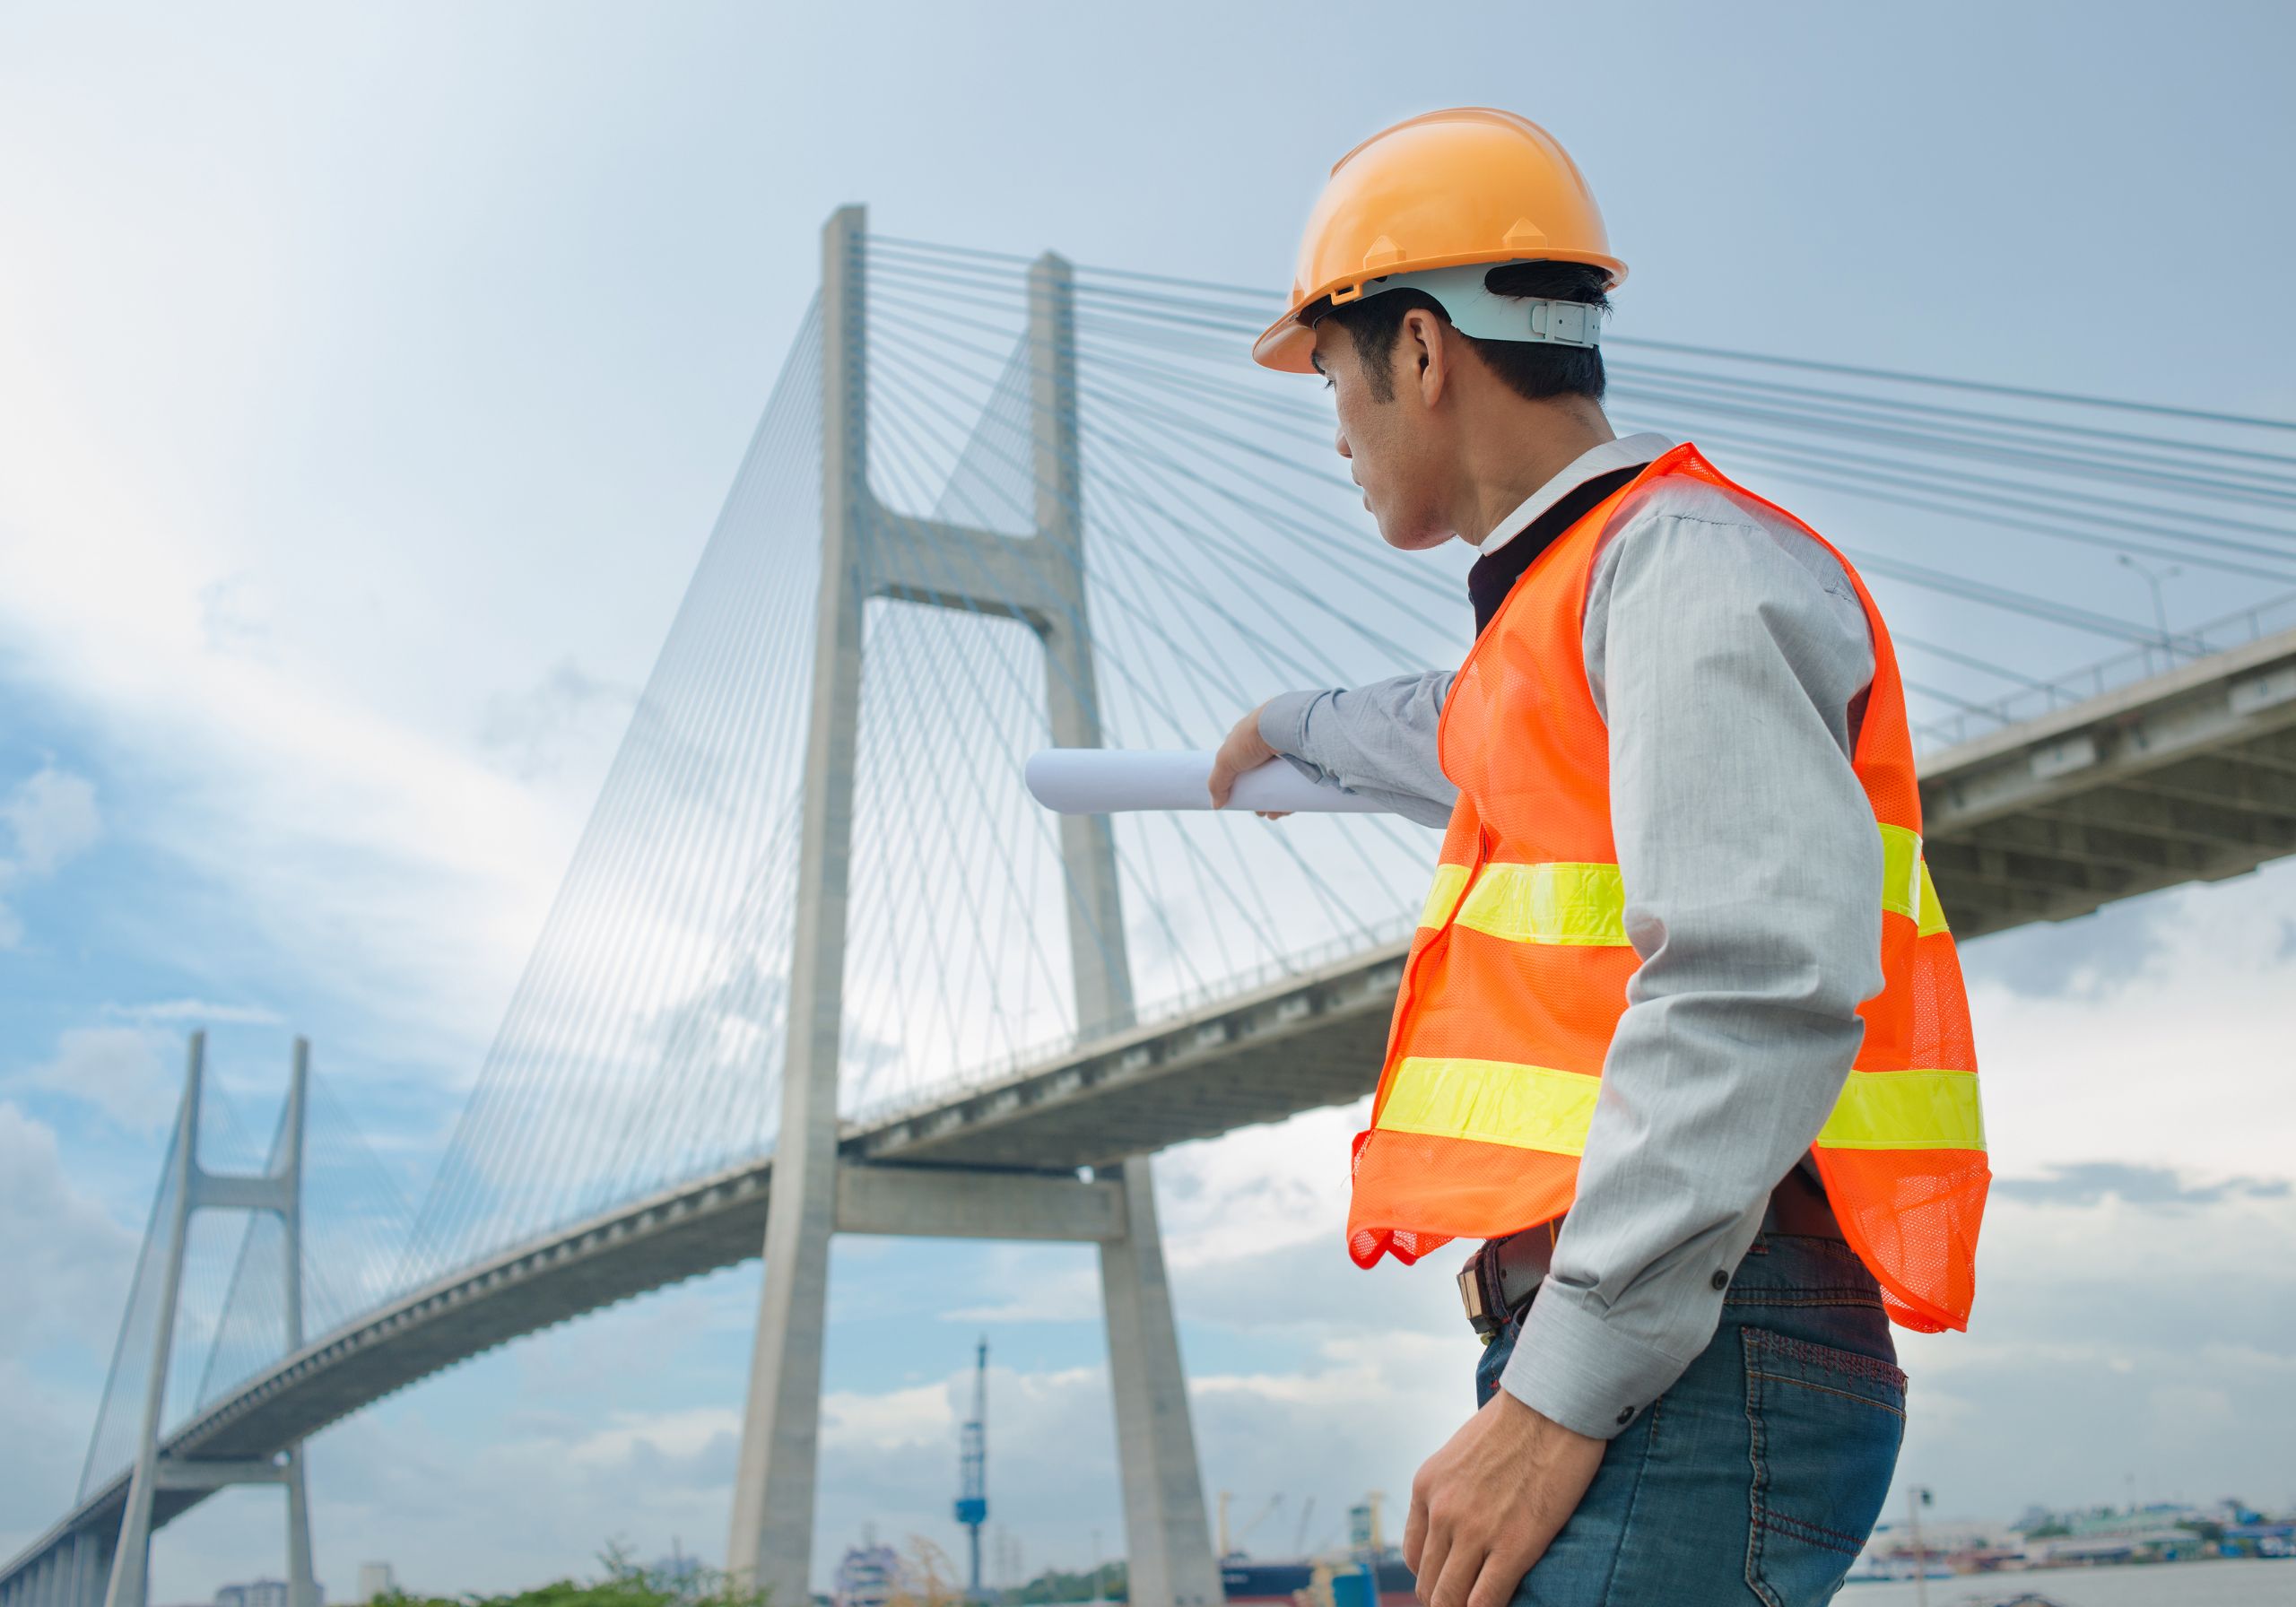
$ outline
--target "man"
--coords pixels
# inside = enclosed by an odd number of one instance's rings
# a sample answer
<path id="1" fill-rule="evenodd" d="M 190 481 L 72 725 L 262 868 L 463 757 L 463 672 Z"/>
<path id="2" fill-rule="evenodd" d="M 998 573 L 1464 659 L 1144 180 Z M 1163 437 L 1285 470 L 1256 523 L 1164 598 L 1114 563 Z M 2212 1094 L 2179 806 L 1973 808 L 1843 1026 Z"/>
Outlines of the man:
<path id="1" fill-rule="evenodd" d="M 1338 447 L 1388 543 L 1417 551 L 1458 537 L 1481 550 L 1468 581 L 1478 639 L 1460 671 L 1276 697 L 1237 724 L 1213 772 L 1218 804 L 1242 771 L 1277 756 L 1448 832 L 1406 968 L 1370 1129 L 1357 1140 L 1348 1239 L 1356 1261 L 1414 1260 L 1455 1237 L 1481 1241 L 1459 1282 L 1483 1341 L 1476 1412 L 1418 1472 L 1404 1548 L 1431 1607 L 1816 1603 L 1831 1597 L 1869 1533 L 1891 1482 L 1905 1410 L 1887 1319 L 1926 1330 L 1965 1325 L 1987 1173 L 1960 969 L 1919 851 L 1919 802 L 1896 660 L 1873 601 L 1844 560 L 1796 517 L 1731 483 L 1690 446 L 1614 434 L 1603 412 L 1599 321 L 1623 272 L 1576 167 L 1545 132 L 1512 114 L 1467 108 L 1387 129 L 1341 160 L 1310 219 L 1291 308 L 1255 346 L 1266 367 L 1320 373 L 1335 394 Z"/>

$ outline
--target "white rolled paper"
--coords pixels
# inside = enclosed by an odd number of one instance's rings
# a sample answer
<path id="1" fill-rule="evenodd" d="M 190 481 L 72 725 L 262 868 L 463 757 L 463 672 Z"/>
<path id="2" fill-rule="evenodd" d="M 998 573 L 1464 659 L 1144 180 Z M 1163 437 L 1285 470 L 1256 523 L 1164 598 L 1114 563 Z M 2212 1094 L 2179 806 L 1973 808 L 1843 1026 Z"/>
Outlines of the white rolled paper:
<path id="1" fill-rule="evenodd" d="M 1208 784 L 1214 754 L 1200 751 L 1139 751 L 1064 748 L 1039 751 L 1027 760 L 1023 775 L 1030 793 L 1044 807 L 1067 815 L 1141 811 L 1211 811 Z M 1287 761 L 1278 758 L 1238 777 L 1227 811 L 1353 813 L 1380 812 L 1378 805 L 1359 795 L 1309 779 Z"/>

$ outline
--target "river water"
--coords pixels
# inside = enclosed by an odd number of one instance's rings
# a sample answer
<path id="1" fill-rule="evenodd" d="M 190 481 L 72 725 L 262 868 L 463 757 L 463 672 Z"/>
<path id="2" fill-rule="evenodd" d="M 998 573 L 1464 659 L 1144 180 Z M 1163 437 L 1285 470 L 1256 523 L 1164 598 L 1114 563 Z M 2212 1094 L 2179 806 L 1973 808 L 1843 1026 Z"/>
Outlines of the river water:
<path id="1" fill-rule="evenodd" d="M 1935 1579 L 1926 1582 L 1928 1607 L 1991 1607 L 2027 1590 L 2063 1607 L 2296 1607 L 2296 1559 L 2226 1559 L 2170 1564 Z M 1835 1598 L 1835 1607 L 1914 1607 L 1918 1600 L 1914 1582 L 1848 1585 Z"/>

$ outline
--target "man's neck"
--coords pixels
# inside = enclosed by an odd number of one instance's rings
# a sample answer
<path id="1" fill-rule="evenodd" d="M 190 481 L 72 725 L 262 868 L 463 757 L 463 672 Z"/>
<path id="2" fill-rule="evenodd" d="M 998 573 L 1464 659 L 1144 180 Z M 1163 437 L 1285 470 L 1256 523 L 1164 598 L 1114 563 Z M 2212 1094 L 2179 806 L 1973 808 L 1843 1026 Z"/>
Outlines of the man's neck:
<path id="1" fill-rule="evenodd" d="M 1590 449 L 1618 438 L 1598 404 L 1587 398 L 1574 396 L 1521 403 L 1487 414 L 1490 422 L 1465 441 L 1454 526 L 1461 540 L 1479 548 L 1500 521 Z"/>

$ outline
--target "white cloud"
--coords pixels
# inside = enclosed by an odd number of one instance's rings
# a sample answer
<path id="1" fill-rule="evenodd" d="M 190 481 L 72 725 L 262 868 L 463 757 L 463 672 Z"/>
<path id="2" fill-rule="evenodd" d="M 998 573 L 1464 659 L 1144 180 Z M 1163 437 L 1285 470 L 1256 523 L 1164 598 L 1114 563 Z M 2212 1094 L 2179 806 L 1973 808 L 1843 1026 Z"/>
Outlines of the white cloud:
<path id="1" fill-rule="evenodd" d="M 0 1558 L 10 1556 L 59 1517 L 76 1488 L 96 1419 L 99 1394 L 126 1301 L 142 1228 L 122 1225 L 72 1173 L 53 1130 L 13 1104 L 0 1099 Z"/>
<path id="2" fill-rule="evenodd" d="M 1097 1259 L 1065 1258 L 1049 1267 L 1031 1247 L 998 1246 L 988 1247 L 989 1273 L 978 1302 L 957 1307 L 945 1314 L 945 1320 L 955 1323 L 1091 1322 L 1100 1320 L 1102 1295 Z M 1029 1264 L 1027 1273 L 1015 1276 L 1023 1262 Z"/>
<path id="3" fill-rule="evenodd" d="M 955 1420 L 945 1383 L 901 1388 L 880 1394 L 834 1392 L 825 1395 L 822 1403 L 823 1443 L 872 1450 L 891 1450 L 949 1443 Z"/>
<path id="4" fill-rule="evenodd" d="M 1988 975 L 1986 945 L 1973 945 L 1967 960 L 1995 1169 L 2013 1177 L 2100 1160 L 2183 1168 L 2209 1176 L 2286 1177 L 2296 1148 L 2296 1081 L 2288 1077 L 2288 999 L 2296 994 L 2296 948 L 2290 936 L 2296 912 L 2296 863 L 2283 863 L 2236 882 L 2194 888 L 2090 919 L 2144 929 L 2150 939 L 2141 958 L 2126 971 L 2074 976 L 2063 988 L 2040 995 L 2018 992 Z"/>
<path id="5" fill-rule="evenodd" d="M 155 1029 L 134 1025 L 67 1029 L 58 1036 L 56 1055 L 16 1078 L 17 1084 L 62 1095 L 92 1107 L 122 1131 L 145 1135 L 163 1129 L 178 1103 L 182 1080 L 165 1059 L 176 1040 Z"/>
<path id="6" fill-rule="evenodd" d="M 92 1195 L 75 1186 L 59 1151 L 55 1132 L 13 1104 L 0 1100 L 0 1359 L 27 1355 L 35 1347 L 62 1342 L 98 1348 L 109 1343 L 122 1307 L 130 1267 L 137 1247 L 138 1235 L 114 1220 Z"/>
<path id="7" fill-rule="evenodd" d="M 639 695 L 637 688 L 607 682 L 588 674 L 570 659 L 554 665 L 541 682 L 519 692 L 498 694 L 488 700 L 478 741 L 511 774 L 524 779 L 588 773 L 600 767 L 628 724 Z"/>
<path id="8" fill-rule="evenodd" d="M 85 778 L 48 765 L 14 786 L 0 801 L 0 826 L 5 827 L 9 847 L 0 856 L 0 893 L 4 893 L 13 883 L 48 877 L 97 840 L 102 831 L 92 784 Z M 0 904 L 0 948 L 13 947 L 22 938 L 20 920 L 4 904 Z"/>
<path id="9" fill-rule="evenodd" d="M 1239 1130 L 1212 1142 L 1184 1146 L 1158 1158 L 1158 1208 L 1169 1260 L 1177 1267 L 1205 1265 L 1292 1245 L 1319 1246 L 1346 1265 L 1339 1226 L 1346 1218 L 1351 1139 L 1368 1117 L 1369 1098 L 1341 1108 L 1307 1112 L 1286 1121 Z"/>
<path id="10" fill-rule="evenodd" d="M 57 1389 L 42 1370 L 0 1354 L 0 1444 L 7 1446 L 7 1455 L 0 1457 L 0 1558 L 13 1557 L 60 1516 L 63 1494 L 75 1487 L 87 1438 L 93 1402 Z"/>
<path id="11" fill-rule="evenodd" d="M 20 784 L 0 804 L 0 820 L 7 823 L 15 842 L 13 868 L 21 873 L 46 876 L 93 843 L 101 833 L 93 786 L 85 778 L 48 766 Z"/>
<path id="12" fill-rule="evenodd" d="M 611 1424 L 570 1445 L 566 1453 L 572 1462 L 593 1465 L 619 1464 L 641 1452 L 683 1460 L 697 1457 L 739 1436 L 742 1421 L 740 1410 L 731 1406 L 694 1408 L 652 1413 L 619 1411 L 611 1413 Z"/>
<path id="13" fill-rule="evenodd" d="M 344 643 L 350 623 L 369 619 L 371 579 L 342 545 L 330 550 L 343 574 L 304 577 L 291 554 L 310 555 L 308 530 L 274 553 L 250 552 L 247 536 L 185 511 L 145 477 L 173 471 L 156 439 L 125 444 L 61 373 L 53 389 L 35 379 L 0 389 L 0 420 L 15 447 L 0 464 L 0 562 L 10 580 L 1 602 L 18 674 L 122 758 L 135 789 L 106 799 L 114 829 L 157 849 L 188 873 L 168 884 L 226 890 L 233 911 L 267 941 L 283 997 L 298 988 L 363 1004 L 371 1021 L 390 1022 L 403 1057 L 409 1032 L 465 1050 L 490 1029 L 559 874 L 579 815 L 490 769 L 451 721 L 392 707 L 393 677 L 451 682 L 457 667 L 398 637 L 396 665 L 354 661 Z M 250 572 L 327 588 L 339 613 L 248 647 L 248 630 L 214 628 L 220 597 L 239 619 L 265 607 Z M 10 813 L 51 862 L 87 834 L 85 799 L 48 782 Z M 0 360 L 20 352 L 0 316 Z M 297 588 L 281 611 L 305 613 L 309 595 Z"/>
<path id="14" fill-rule="evenodd" d="M 222 1023 L 263 1026 L 281 1025 L 285 1019 L 277 1012 L 262 1006 L 225 1004 L 189 998 L 125 1005 L 109 1005 L 104 1013 L 117 1018 L 145 1022 Z"/>

